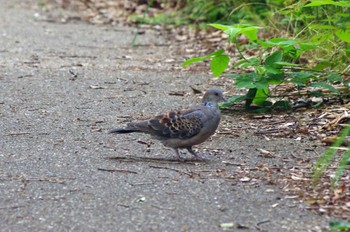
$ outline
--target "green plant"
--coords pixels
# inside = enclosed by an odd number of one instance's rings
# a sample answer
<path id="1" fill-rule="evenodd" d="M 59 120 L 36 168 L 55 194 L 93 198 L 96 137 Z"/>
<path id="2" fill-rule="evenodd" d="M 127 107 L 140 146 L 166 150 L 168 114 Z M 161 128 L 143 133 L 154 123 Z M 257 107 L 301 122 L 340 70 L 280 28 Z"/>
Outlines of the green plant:
<path id="1" fill-rule="evenodd" d="M 260 23 L 270 16 L 271 8 L 275 3 L 272 5 L 265 0 L 238 0 L 234 1 L 230 0 L 224 0 L 220 1 L 214 0 L 186 0 L 184 6 L 178 13 L 178 14 L 187 19 L 188 23 L 219 23 L 228 24 L 242 22 L 242 21 L 249 22 L 255 22 L 256 24 Z"/>
<path id="2" fill-rule="evenodd" d="M 211 63 L 210 67 L 215 77 L 220 76 L 226 70 L 225 76 L 235 79 L 235 85 L 239 88 L 243 88 L 248 89 L 247 94 L 243 96 L 236 96 L 221 106 L 226 107 L 239 101 L 245 101 L 245 105 L 246 109 L 250 109 L 252 105 L 260 106 L 260 111 L 264 111 L 276 108 L 291 108 L 290 104 L 281 94 L 277 95 L 273 93 L 275 87 L 284 83 L 292 83 L 299 89 L 302 87 L 307 86 L 326 89 L 334 95 L 342 96 L 341 94 L 333 85 L 336 83 L 343 83 L 346 89 L 349 81 L 343 81 L 342 75 L 347 73 L 347 69 L 342 69 L 341 73 L 339 68 L 347 65 L 350 60 L 350 48 L 347 43 L 349 42 L 350 33 L 343 28 L 350 28 L 350 23 L 344 22 L 344 14 L 341 22 L 326 13 L 329 7 L 342 7 L 342 12 L 347 11 L 346 7 L 350 6 L 350 2 L 335 2 L 331 0 L 323 1 L 315 0 L 308 4 L 296 2 L 294 11 L 288 7 L 283 11 L 286 15 L 288 12 L 295 18 L 294 33 L 299 30 L 295 37 L 301 38 L 273 38 L 261 41 L 258 37 L 258 31 L 260 27 L 243 24 L 237 24 L 233 26 L 229 26 L 220 24 L 209 24 L 209 25 L 225 32 L 229 36 L 228 42 L 236 47 L 239 54 L 240 60 L 230 67 L 229 66 L 231 55 L 222 50 L 216 51 L 206 56 L 198 57 L 190 59 L 184 62 L 183 66 L 208 59 L 210 59 Z M 331 42 L 333 44 L 341 44 L 340 48 L 336 48 L 336 53 L 332 53 L 333 58 L 326 56 L 317 58 L 312 54 L 324 54 L 319 52 L 320 50 L 328 51 L 329 47 L 324 45 Z M 315 26 L 316 18 L 309 15 L 314 11 L 319 11 L 318 7 L 325 7 L 321 11 L 325 19 Z M 308 66 L 301 64 L 300 59 L 302 55 L 308 57 L 315 57 Z M 247 45 L 241 45 L 239 39 L 242 34 L 250 41 Z M 231 69 L 240 68 L 248 71 L 241 74 L 230 73 Z M 252 50 L 259 51 L 253 56 L 249 57 L 245 55 L 247 50 Z M 306 33 L 306 28 L 311 25 L 315 25 L 313 29 Z M 319 91 L 309 93 L 312 95 L 322 95 L 323 94 Z M 309 25 L 300 26 L 302 18 Z M 326 33 L 323 29 L 332 28 L 333 30 Z M 280 98 L 273 102 L 270 101 L 271 98 Z M 315 21 L 309 22 L 308 15 Z M 328 24 L 337 24 L 331 28 Z M 330 71 L 337 67 L 339 69 Z M 320 36 L 325 34 L 325 38 Z"/>
<path id="3" fill-rule="evenodd" d="M 225 76 L 235 79 L 235 85 L 239 88 L 245 88 L 249 90 L 246 95 L 232 98 L 222 106 L 227 106 L 238 101 L 245 101 L 245 106 L 248 110 L 252 104 L 259 106 L 263 106 L 265 109 L 273 107 L 290 107 L 287 101 L 277 101 L 273 104 L 267 100 L 271 96 L 271 87 L 288 82 L 293 83 L 299 86 L 305 86 L 310 79 L 317 79 L 316 72 L 303 70 L 301 71 L 296 69 L 299 65 L 296 63 L 304 52 L 316 48 L 318 45 L 292 39 L 274 38 L 265 41 L 258 39 L 258 31 L 259 27 L 247 25 L 239 25 L 229 26 L 218 24 L 210 24 L 210 25 L 227 33 L 229 37 L 229 43 L 235 44 L 241 59 L 233 65 L 230 69 L 239 68 L 243 69 L 252 67 L 254 71 L 241 74 L 225 74 Z M 229 68 L 230 56 L 222 50 L 218 50 L 206 56 L 198 57 L 190 59 L 184 62 L 183 67 L 193 63 L 209 59 L 211 60 L 210 67 L 215 77 L 220 76 L 223 72 Z M 250 48 L 260 49 L 260 53 L 252 57 L 246 57 L 243 55 L 248 46 L 242 47 L 239 43 L 238 36 L 245 35 L 250 41 Z M 326 88 L 333 92 L 337 92 L 336 89 L 325 81 L 319 81 L 313 86 Z"/>
<path id="4" fill-rule="evenodd" d="M 337 148 L 343 143 L 345 139 L 350 133 L 350 123 L 348 123 L 344 129 L 341 132 L 339 136 L 335 142 L 333 143 L 331 147 L 327 149 L 325 153 L 320 157 L 318 159 L 313 168 L 312 173 L 313 173 L 312 177 L 314 185 L 316 185 L 319 181 L 322 174 L 324 173 L 331 162 L 333 158 L 336 154 Z M 341 177 L 349 163 L 350 155 L 350 145 L 349 145 L 347 150 L 343 155 L 336 170 L 335 174 L 333 178 L 332 183 L 333 187 L 337 185 L 338 183 L 339 178 Z"/>
<path id="5" fill-rule="evenodd" d="M 317 62 L 317 68 L 321 70 L 329 68 L 341 73 L 345 73 L 349 67 L 348 65 L 350 61 L 350 49 L 349 45 L 350 41 L 350 1 L 318 0 L 311 0 L 311 2 L 307 1 L 298 1 L 283 8 L 276 9 L 276 11 L 272 20 L 270 20 L 275 28 L 281 28 L 293 38 L 298 38 L 302 40 L 306 40 L 320 45 L 315 53 L 310 53 L 309 57 Z"/>
<path id="6" fill-rule="evenodd" d="M 329 223 L 331 231 L 349 231 L 350 229 L 350 222 L 348 222 L 342 221 L 344 222 L 338 221 L 332 221 Z"/>

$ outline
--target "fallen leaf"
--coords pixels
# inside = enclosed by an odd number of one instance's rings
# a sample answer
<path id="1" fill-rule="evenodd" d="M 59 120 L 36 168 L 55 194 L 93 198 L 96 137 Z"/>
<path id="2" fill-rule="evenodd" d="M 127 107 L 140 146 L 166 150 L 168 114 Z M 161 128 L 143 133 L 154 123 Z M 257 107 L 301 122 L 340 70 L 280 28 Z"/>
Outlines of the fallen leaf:
<path id="1" fill-rule="evenodd" d="M 225 230 L 233 228 L 235 225 L 236 224 L 232 222 L 230 223 L 221 223 L 220 226 L 223 230 Z"/>
<path id="2" fill-rule="evenodd" d="M 239 180 L 242 182 L 249 182 L 251 179 L 248 177 L 244 177 Z"/>
<path id="3" fill-rule="evenodd" d="M 94 89 L 105 89 L 108 87 L 95 85 L 90 85 L 89 88 Z"/>

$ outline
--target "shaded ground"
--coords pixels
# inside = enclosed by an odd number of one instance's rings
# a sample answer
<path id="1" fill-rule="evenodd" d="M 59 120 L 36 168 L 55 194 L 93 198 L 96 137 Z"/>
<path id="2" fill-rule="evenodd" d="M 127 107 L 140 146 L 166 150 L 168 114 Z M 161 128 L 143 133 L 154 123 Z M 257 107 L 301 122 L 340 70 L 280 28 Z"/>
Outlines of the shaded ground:
<path id="1" fill-rule="evenodd" d="M 294 195 L 285 194 L 289 186 L 278 181 L 281 175 L 288 176 L 296 169 L 310 165 L 322 148 L 320 144 L 303 137 L 299 139 L 273 138 L 255 135 L 256 131 L 246 130 L 241 120 L 242 115 L 225 115 L 218 133 L 210 140 L 197 148 L 210 162 L 177 162 L 172 150 L 167 149 L 145 136 L 113 136 L 105 132 L 112 127 L 124 125 L 127 121 L 144 118 L 169 109 L 180 108 L 194 103 L 200 96 L 193 95 L 190 86 L 203 90 L 212 85 L 222 85 L 219 80 L 209 80 L 210 76 L 204 73 L 183 72 L 177 68 L 182 58 L 169 54 L 168 42 L 155 32 L 147 31 L 137 39 L 141 46 L 134 48 L 130 46 L 134 29 L 130 28 L 88 25 L 80 22 L 63 24 L 48 22 L 44 16 L 17 1 L 1 1 L 0 13 L 2 33 L 0 39 L 1 48 L 0 65 L 0 144 L 0 222 L 3 231 L 69 231 L 204 231 L 221 231 L 220 224 L 235 222 L 232 230 L 263 231 L 320 231 L 327 227 L 328 218 L 313 213 Z M 271 154 L 266 154 L 261 149 L 267 150 Z"/>

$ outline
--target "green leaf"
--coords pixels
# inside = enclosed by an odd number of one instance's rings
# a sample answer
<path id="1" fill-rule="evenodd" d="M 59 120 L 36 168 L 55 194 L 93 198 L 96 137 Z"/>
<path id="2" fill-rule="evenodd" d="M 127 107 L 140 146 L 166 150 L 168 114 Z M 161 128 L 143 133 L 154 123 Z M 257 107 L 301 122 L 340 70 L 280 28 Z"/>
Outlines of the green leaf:
<path id="1" fill-rule="evenodd" d="M 259 106 L 260 105 L 262 105 L 268 97 L 269 90 L 267 89 L 269 88 L 264 88 L 266 89 L 258 89 L 253 100 L 253 103 Z"/>
<path id="2" fill-rule="evenodd" d="M 270 107 L 262 106 L 261 107 L 261 108 L 254 109 L 252 112 L 259 114 L 263 114 L 269 112 L 270 111 Z"/>
<path id="3" fill-rule="evenodd" d="M 267 47 L 272 47 L 277 46 L 284 47 L 294 45 L 298 43 L 296 40 L 281 38 L 273 38 L 264 42 L 259 42 L 262 46 Z"/>
<path id="4" fill-rule="evenodd" d="M 256 88 L 256 84 L 255 83 L 258 79 L 259 78 L 257 74 L 254 72 L 250 72 L 252 73 L 247 73 L 239 74 L 235 76 L 231 75 L 236 79 L 235 81 L 235 85 L 239 88 L 250 88 L 248 89 Z"/>
<path id="5" fill-rule="evenodd" d="M 213 73 L 215 77 L 217 77 L 219 76 L 225 71 L 228 66 L 229 62 L 229 57 L 226 55 L 220 55 L 212 58 L 210 65 L 211 70 Z"/>
<path id="6" fill-rule="evenodd" d="M 250 66 L 250 64 L 249 60 L 243 59 L 238 61 L 231 67 L 234 68 L 239 67 L 244 64 L 249 64 Z"/>
<path id="7" fill-rule="evenodd" d="M 324 69 L 332 66 L 332 63 L 328 61 L 322 61 L 316 65 L 312 70 L 315 71 L 323 71 Z"/>
<path id="8" fill-rule="evenodd" d="M 236 81 L 235 85 L 239 88 L 247 88 L 249 89 L 256 88 L 256 86 L 253 82 L 249 81 Z"/>
<path id="9" fill-rule="evenodd" d="M 310 43 L 299 43 L 299 50 L 304 51 L 315 49 L 319 47 L 319 45 Z"/>
<path id="10" fill-rule="evenodd" d="M 275 62 L 280 62 L 282 59 L 282 55 L 283 55 L 282 51 L 277 51 L 273 53 L 265 59 L 265 63 L 264 61 L 265 66 L 270 67 L 276 68 L 279 66 L 275 64 L 277 63 Z"/>
<path id="11" fill-rule="evenodd" d="M 350 124 L 346 124 L 348 125 L 341 131 L 339 136 L 336 140 L 332 145 L 332 147 L 328 148 L 325 153 L 320 156 L 317 160 L 313 167 L 312 172 L 312 179 L 314 184 L 317 184 L 321 176 L 324 172 L 330 163 L 332 159 L 336 153 L 337 150 L 334 148 L 337 148 L 342 144 L 346 137 L 350 132 Z"/>
<path id="12" fill-rule="evenodd" d="M 242 62 L 242 64 L 238 67 L 243 68 L 244 68 L 252 66 L 255 67 L 253 66 L 258 66 L 260 62 L 261 61 L 257 58 L 255 57 L 251 57 L 253 58 L 245 59 L 243 60 L 247 62 Z"/>
<path id="13" fill-rule="evenodd" d="M 350 222 L 342 221 L 331 221 L 329 224 L 330 227 L 333 232 L 333 230 L 337 230 L 340 231 L 338 230 L 348 231 L 350 228 Z"/>
<path id="14" fill-rule="evenodd" d="M 331 85 L 325 82 L 318 82 L 310 84 L 311 87 L 319 87 L 324 88 L 336 93 L 339 93 L 339 90 L 338 90 Z"/>
<path id="15" fill-rule="evenodd" d="M 241 29 L 242 28 L 237 28 L 230 26 L 232 27 L 228 27 L 230 28 L 224 32 L 229 35 L 229 41 L 234 42 L 235 42 L 237 35 L 240 33 Z"/>
<path id="16" fill-rule="evenodd" d="M 313 76 L 313 73 L 309 72 L 294 72 L 289 74 L 290 78 L 290 80 L 289 81 L 298 85 L 304 86 L 309 79 Z"/>
<path id="17" fill-rule="evenodd" d="M 336 31 L 335 32 L 336 36 L 340 39 L 345 42 L 350 43 L 350 32 L 348 31 L 342 30 L 338 30 Z"/>
<path id="18" fill-rule="evenodd" d="M 220 55 L 224 53 L 224 49 L 221 49 L 216 51 L 212 53 L 211 53 L 205 57 L 211 57 Z"/>
<path id="19" fill-rule="evenodd" d="M 279 73 L 281 74 L 269 74 L 264 78 L 267 80 L 268 84 L 281 84 L 284 80 L 285 78 L 283 73 Z"/>
<path id="20" fill-rule="evenodd" d="M 250 110 L 250 107 L 256 95 L 257 91 L 257 89 L 255 88 L 250 88 L 247 93 L 246 96 L 245 108 L 248 110 L 249 108 Z"/>
<path id="21" fill-rule="evenodd" d="M 229 26 L 220 24 L 210 24 L 208 25 L 223 31 L 227 34 L 229 35 L 229 40 L 231 41 L 235 41 L 237 35 L 242 34 L 246 36 L 250 41 L 257 41 L 258 37 L 258 31 L 259 27 L 247 25 L 237 24 L 233 26 Z"/>
<path id="22" fill-rule="evenodd" d="M 235 225 L 235 223 L 231 222 L 233 223 L 221 223 L 220 226 L 223 230 L 230 229 L 232 229 Z"/>
<path id="23" fill-rule="evenodd" d="M 343 80 L 341 76 L 337 73 L 333 72 L 330 72 L 332 73 L 328 76 L 327 80 L 331 82 L 341 82 Z"/>
<path id="24" fill-rule="evenodd" d="M 275 109 L 282 110 L 288 110 L 292 108 L 289 102 L 287 101 L 282 100 L 280 101 L 276 101 L 273 105 L 272 107 Z"/>
<path id="25" fill-rule="evenodd" d="M 267 89 L 268 87 L 268 83 L 266 79 L 262 79 L 262 80 L 255 82 L 256 88 L 259 89 Z"/>
<path id="26" fill-rule="evenodd" d="M 250 41 L 257 41 L 258 37 L 258 28 L 254 27 L 247 27 L 242 29 L 241 29 L 240 33 L 244 34 Z"/>
<path id="27" fill-rule="evenodd" d="M 224 25 L 220 24 L 208 24 L 208 25 L 223 31 L 225 31 L 229 29 L 229 26 Z"/>
<path id="28" fill-rule="evenodd" d="M 279 62 L 275 62 L 276 65 L 286 66 L 290 66 L 295 67 L 300 65 L 292 63 L 281 61 Z"/>
<path id="29" fill-rule="evenodd" d="M 207 56 L 203 56 L 201 57 L 197 57 L 191 58 L 187 60 L 182 63 L 182 66 L 185 67 L 193 63 L 204 61 L 205 60 L 210 58 Z"/>
<path id="30" fill-rule="evenodd" d="M 350 6 L 350 2 L 348 1 L 343 1 L 335 2 L 332 0 L 315 0 L 310 3 L 305 5 L 305 7 L 321 6 L 324 5 L 332 5 L 344 7 L 348 7 Z"/>
<path id="31" fill-rule="evenodd" d="M 246 96 L 244 95 L 237 95 L 239 96 L 234 96 L 230 98 L 225 102 L 219 103 L 220 108 L 225 108 L 230 106 L 237 102 L 241 102 L 245 100 L 246 100 Z"/>
<path id="32" fill-rule="evenodd" d="M 348 164 L 350 156 L 350 146 L 348 146 L 348 150 L 343 155 L 339 163 L 339 165 L 337 169 L 333 179 L 332 180 L 332 185 L 335 186 L 338 184 L 338 181 L 343 174 L 345 170 L 348 166 Z"/>
<path id="33" fill-rule="evenodd" d="M 312 29 L 321 30 L 331 30 L 336 29 L 336 27 L 331 25 L 317 24 L 314 24 L 310 25 L 311 30 Z"/>
<path id="34" fill-rule="evenodd" d="M 284 72 L 280 69 L 282 68 L 276 68 L 268 66 L 267 65 L 266 69 L 268 72 L 268 74 L 280 74 Z"/>
<path id="35" fill-rule="evenodd" d="M 219 50 L 218 50 L 206 56 L 197 57 L 191 58 L 187 60 L 182 63 L 182 66 L 185 67 L 193 63 L 199 62 L 209 59 L 213 57 L 218 56 L 224 53 L 224 51 L 225 50 L 221 49 Z"/>

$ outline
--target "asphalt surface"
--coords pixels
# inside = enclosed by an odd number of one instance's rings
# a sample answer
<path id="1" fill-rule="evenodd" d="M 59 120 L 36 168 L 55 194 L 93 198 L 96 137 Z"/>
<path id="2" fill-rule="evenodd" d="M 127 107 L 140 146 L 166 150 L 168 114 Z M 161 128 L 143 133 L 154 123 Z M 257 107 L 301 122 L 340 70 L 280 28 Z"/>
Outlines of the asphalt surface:
<path id="1" fill-rule="evenodd" d="M 169 43 L 155 31 L 147 31 L 137 39 L 139 47 L 133 48 L 131 43 L 135 29 L 115 26 L 95 26 L 80 22 L 61 23 L 50 19 L 36 7 L 28 7 L 28 2 L 35 6 L 36 1 L 27 1 L 25 5 L 19 0 L 12 1 L 0 0 L 0 198 L 0 231 L 222 231 L 221 223 L 235 223 L 229 231 L 326 231 L 328 218 L 306 210 L 305 205 L 296 199 L 289 199 L 282 192 L 282 186 L 265 183 L 257 179 L 246 180 L 244 168 L 238 165 L 228 165 L 224 162 L 241 163 L 253 166 L 257 163 L 269 165 L 280 162 L 279 158 L 271 159 L 260 157 L 256 148 L 263 142 L 266 149 L 287 157 L 293 152 L 310 157 L 302 142 L 281 138 L 265 141 L 251 134 L 238 134 L 235 138 L 217 134 L 209 141 L 197 147 L 202 156 L 209 158 L 208 162 L 178 162 L 173 151 L 143 135 L 113 135 L 105 133 L 111 128 L 121 126 L 129 121 L 155 115 L 165 110 L 180 108 L 194 103 L 200 96 L 191 95 L 190 85 L 204 90 L 214 82 L 209 83 L 210 75 L 203 73 L 185 73 L 178 68 L 181 58 L 169 53 Z M 223 122 L 235 123 L 240 118 L 233 116 L 223 116 Z M 168 93 L 183 92 L 185 97 Z"/>

